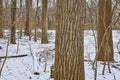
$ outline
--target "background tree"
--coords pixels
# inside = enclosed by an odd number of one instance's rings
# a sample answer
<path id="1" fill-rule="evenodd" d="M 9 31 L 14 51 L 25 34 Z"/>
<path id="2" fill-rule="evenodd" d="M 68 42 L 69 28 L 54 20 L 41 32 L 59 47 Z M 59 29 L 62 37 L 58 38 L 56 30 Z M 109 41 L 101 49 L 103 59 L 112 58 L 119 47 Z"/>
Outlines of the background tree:
<path id="1" fill-rule="evenodd" d="M 42 39 L 41 37 L 42 41 L 40 42 L 44 43 L 48 43 L 47 34 L 47 8 L 48 0 L 42 0 L 42 23 L 41 21 L 42 27 Z"/>
<path id="2" fill-rule="evenodd" d="M 5 3 L 3 4 L 5 4 L 4 9 L 4 19 L 3 23 L 4 29 L 8 29 L 10 27 L 11 23 L 11 7 L 10 0 L 4 0 Z"/>
<path id="3" fill-rule="evenodd" d="M 22 6 L 23 0 L 20 0 L 20 13 L 21 19 L 20 19 L 22 22 L 23 18 L 22 19 L 23 12 L 23 7 L 22 9 L 23 4 Z M 22 36 L 22 24 L 21 22 L 20 29 L 20 40 Z"/>
<path id="4" fill-rule="evenodd" d="M 16 15 L 16 0 L 11 0 L 11 43 L 14 44 L 16 43 L 16 39 L 15 35 L 16 31 L 15 25 Z"/>
<path id="5" fill-rule="evenodd" d="M 56 5 L 56 1 L 54 0 L 48 0 L 48 14 L 47 18 L 48 22 L 48 29 L 50 30 L 54 30 L 55 28 L 55 23 L 56 25 L 55 20 L 55 13 Z"/>
<path id="6" fill-rule="evenodd" d="M 57 0 L 56 7 L 57 5 L 56 18 L 57 22 L 56 33 L 56 40 L 55 47 L 56 45 L 55 54 L 55 80 L 85 80 L 84 74 L 84 50 L 83 46 L 84 38 L 84 30 L 83 28 L 85 16 L 85 0 Z"/>
<path id="7" fill-rule="evenodd" d="M 29 18 L 30 12 L 30 0 L 26 0 L 26 20 L 25 31 L 25 35 L 28 36 L 30 35 L 30 20 L 29 22 L 30 16 Z"/>
<path id="8" fill-rule="evenodd" d="M 99 5 L 98 14 L 98 34 L 97 32 L 98 38 L 98 47 L 99 51 L 97 56 L 98 56 L 97 60 L 104 61 L 104 60 L 108 60 L 113 61 L 114 60 L 113 51 L 113 47 L 112 32 L 112 22 L 111 24 L 112 20 L 112 1 L 110 0 L 99 0 L 98 7 Z"/>
<path id="9" fill-rule="evenodd" d="M 3 14 L 3 0 L 0 0 L 0 38 L 4 37 L 3 36 L 3 32 L 2 30 L 3 24 L 3 18 L 2 20 Z"/>
<path id="10" fill-rule="evenodd" d="M 38 9 L 39 0 L 37 0 L 37 6 L 36 10 L 35 19 L 36 21 L 35 22 L 36 26 L 35 24 L 35 31 L 34 40 L 36 43 L 37 39 L 37 34 L 36 30 L 37 32 L 37 28 L 39 25 L 39 18 L 38 11 L 39 7 Z"/>

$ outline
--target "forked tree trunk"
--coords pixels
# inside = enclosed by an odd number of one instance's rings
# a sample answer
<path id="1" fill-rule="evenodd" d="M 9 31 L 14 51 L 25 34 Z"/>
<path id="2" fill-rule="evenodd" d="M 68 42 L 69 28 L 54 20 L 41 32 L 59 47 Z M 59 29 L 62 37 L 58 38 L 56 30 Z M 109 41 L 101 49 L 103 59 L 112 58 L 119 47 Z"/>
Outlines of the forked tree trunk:
<path id="1" fill-rule="evenodd" d="M 14 44 L 16 43 L 16 39 L 15 35 L 16 31 L 15 25 L 16 15 L 16 0 L 11 0 L 11 26 L 12 24 L 11 29 L 11 43 Z"/>
<path id="2" fill-rule="evenodd" d="M 85 10 L 84 4 L 85 0 L 57 0 L 56 18 L 57 22 L 56 31 L 56 40 L 55 47 L 56 45 L 55 54 L 55 67 L 54 80 L 85 80 L 84 66 L 84 46 L 83 48 L 84 42 L 84 26 L 85 12 L 84 14 Z"/>
<path id="3" fill-rule="evenodd" d="M 40 42 L 44 43 L 48 43 L 47 32 L 47 19 L 46 21 L 47 17 L 47 8 L 48 0 L 42 0 L 42 23 L 41 21 L 42 25 L 42 41 Z"/>
<path id="4" fill-rule="evenodd" d="M 0 38 L 4 37 L 3 36 L 3 30 L 2 32 L 3 23 L 3 18 L 2 20 L 3 15 L 2 17 L 3 13 L 2 14 L 3 10 L 3 0 L 0 0 Z"/>
<path id="5" fill-rule="evenodd" d="M 114 55 L 113 54 L 114 50 L 113 52 L 113 47 L 112 32 L 112 26 L 111 28 L 112 24 L 111 21 L 112 23 L 112 10 L 111 12 L 112 8 L 112 1 L 110 0 L 99 0 L 99 2 L 98 7 L 99 5 L 98 14 L 98 49 L 99 51 L 97 57 L 98 55 L 97 60 L 102 61 L 109 61 L 107 60 L 113 61 L 114 59 Z"/>

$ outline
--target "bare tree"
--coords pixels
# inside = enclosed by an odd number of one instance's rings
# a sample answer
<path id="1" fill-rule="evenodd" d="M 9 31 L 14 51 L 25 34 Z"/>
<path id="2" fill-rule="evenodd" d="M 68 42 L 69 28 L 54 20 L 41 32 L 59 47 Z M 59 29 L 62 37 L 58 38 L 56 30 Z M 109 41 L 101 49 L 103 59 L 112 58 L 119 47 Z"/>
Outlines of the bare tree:
<path id="1" fill-rule="evenodd" d="M 25 35 L 29 36 L 30 34 L 30 20 L 29 22 L 30 17 L 29 19 L 30 13 L 30 0 L 26 0 L 26 22 L 25 31 Z"/>
<path id="2" fill-rule="evenodd" d="M 47 19 L 46 21 L 47 17 L 47 8 L 48 0 L 42 0 L 42 23 L 41 21 L 42 25 L 42 41 L 40 42 L 44 43 L 48 43 L 47 34 Z"/>
<path id="3" fill-rule="evenodd" d="M 23 14 L 22 6 L 24 6 L 22 4 L 23 0 L 20 0 L 20 16 L 24 15 Z M 21 23 L 20 28 L 20 39 L 22 36 L 22 23 Z M 22 21 L 23 18 L 21 18 L 21 21 Z"/>
<path id="4" fill-rule="evenodd" d="M 38 8 L 39 0 L 37 0 L 37 7 L 35 17 L 36 22 L 35 20 L 36 23 L 35 28 L 35 29 L 34 41 L 36 42 L 37 40 L 37 31 L 36 33 L 37 29 L 38 25 L 39 27 L 39 22 L 38 18 L 39 18 L 38 12 Z"/>
<path id="5" fill-rule="evenodd" d="M 84 66 L 84 50 L 83 46 L 84 40 L 84 28 L 85 10 L 85 0 L 57 0 L 57 5 L 56 3 L 57 8 L 56 18 L 57 22 L 56 33 L 56 40 L 55 47 L 56 45 L 55 54 L 55 71 L 54 75 L 55 80 L 85 80 Z"/>
<path id="6" fill-rule="evenodd" d="M 16 15 L 16 0 L 11 0 L 11 43 L 14 44 L 16 43 L 16 39 L 15 35 L 16 31 L 15 25 Z"/>
<path id="7" fill-rule="evenodd" d="M 3 36 L 3 32 L 2 29 L 3 25 L 3 21 L 2 17 L 3 13 L 3 0 L 0 0 L 0 38 L 4 37 Z"/>

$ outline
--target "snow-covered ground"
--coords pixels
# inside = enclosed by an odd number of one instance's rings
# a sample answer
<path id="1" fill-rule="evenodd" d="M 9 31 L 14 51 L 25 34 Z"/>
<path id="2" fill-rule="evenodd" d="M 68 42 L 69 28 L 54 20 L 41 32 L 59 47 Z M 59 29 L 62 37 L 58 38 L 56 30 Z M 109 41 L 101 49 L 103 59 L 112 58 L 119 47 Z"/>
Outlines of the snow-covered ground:
<path id="1" fill-rule="evenodd" d="M 25 36 L 22 37 L 22 39 L 19 39 L 19 49 L 17 54 L 17 44 L 9 44 L 8 51 L 8 56 L 15 55 L 27 54 L 28 56 L 16 58 L 8 58 L 3 69 L 1 78 L 0 79 L 1 80 L 54 80 L 50 78 L 50 68 L 54 62 L 55 43 L 55 31 L 51 30 L 48 31 L 49 43 L 47 44 L 41 44 L 41 39 L 39 36 L 37 42 L 34 42 L 33 38 L 33 36 L 31 41 L 29 41 L 29 38 Z M 94 37 L 92 31 L 86 30 L 84 36 L 84 58 L 88 60 L 90 60 L 89 59 L 93 61 L 95 56 L 95 46 Z M 109 73 L 108 70 L 107 65 L 105 71 L 105 75 L 102 75 L 103 64 L 102 63 L 104 62 L 98 62 L 97 79 L 98 80 L 120 80 L 120 70 L 111 66 L 111 72 L 113 73 Z M 110 63 L 114 65 L 116 65 L 119 69 L 120 67 L 120 56 L 116 47 L 118 40 L 119 42 L 120 36 L 120 31 L 113 31 L 114 50 L 115 54 L 115 62 L 117 63 Z M 88 80 L 94 80 L 94 72 L 92 68 L 92 63 L 87 61 L 85 61 L 85 79 Z M 1 45 L 2 49 L 0 49 L 0 56 L 5 56 L 6 52 L 7 40 L 7 38 L 2 38 L 4 39 L 0 39 L 0 47 Z M 34 55 L 36 62 L 35 62 L 37 66 L 33 66 L 33 56 L 31 55 Z M 34 69 L 38 69 L 37 70 L 39 73 L 39 75 L 35 75 L 34 73 Z M 9 36 L 9 31 L 5 31 L 5 35 Z M 0 65 L 5 60 L 3 59 L 1 59 Z M 45 71 L 45 66 L 47 67 L 46 70 Z M 18 44 L 18 40 L 16 40 L 17 42 Z M 47 62 L 47 66 L 46 65 Z"/>

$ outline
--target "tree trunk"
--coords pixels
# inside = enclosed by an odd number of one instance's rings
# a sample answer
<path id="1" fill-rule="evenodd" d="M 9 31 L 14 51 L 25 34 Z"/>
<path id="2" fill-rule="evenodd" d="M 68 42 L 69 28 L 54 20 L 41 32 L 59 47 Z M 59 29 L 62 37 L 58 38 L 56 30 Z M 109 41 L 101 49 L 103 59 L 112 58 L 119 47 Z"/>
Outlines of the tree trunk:
<path id="1" fill-rule="evenodd" d="M 4 5 L 5 5 L 5 9 L 4 12 L 5 10 L 4 14 L 5 14 L 4 18 L 3 25 L 5 28 L 8 27 L 8 19 L 9 21 L 8 16 L 8 0 L 5 0 Z"/>
<path id="2" fill-rule="evenodd" d="M 99 0 L 99 2 L 98 7 L 99 5 L 98 14 L 98 55 L 97 60 L 102 61 L 109 61 L 107 60 L 113 61 L 114 59 L 113 51 L 114 53 L 113 48 L 112 31 L 112 26 L 111 28 L 112 24 L 112 10 L 111 12 L 112 8 L 112 1 L 110 0 Z"/>
<path id="3" fill-rule="evenodd" d="M 11 26 L 12 24 L 11 29 L 11 43 L 14 44 L 16 43 L 16 39 L 15 35 L 16 31 L 15 25 L 16 13 L 16 0 L 11 0 Z"/>
<path id="4" fill-rule="evenodd" d="M 26 22 L 25 31 L 25 35 L 28 36 L 30 35 L 30 26 L 29 21 L 29 17 L 30 13 L 29 15 L 30 9 L 30 0 L 26 0 Z"/>
<path id="5" fill-rule="evenodd" d="M 29 27 L 29 40 L 31 40 L 31 34 L 32 22 L 32 17 L 33 19 L 32 12 L 33 12 L 32 5 L 32 0 L 30 0 L 29 8 L 30 6 L 29 11 L 29 17 L 30 15 L 29 20 L 29 24 L 30 22 Z"/>
<path id="6" fill-rule="evenodd" d="M 36 43 L 37 39 L 37 31 L 36 33 L 37 29 L 38 25 L 39 27 L 38 16 L 39 18 L 38 12 L 38 8 L 39 0 L 37 0 L 37 7 L 35 17 L 35 21 L 36 19 L 35 24 L 36 24 L 35 27 L 35 31 L 34 40 Z"/>
<path id="7" fill-rule="evenodd" d="M 2 32 L 3 23 L 3 18 L 2 20 L 3 15 L 2 17 L 3 13 L 2 14 L 3 10 L 3 0 L 0 0 L 0 38 L 4 37 L 3 36 L 3 30 Z"/>
<path id="8" fill-rule="evenodd" d="M 22 6 L 24 6 L 22 4 L 23 0 L 20 0 L 20 15 L 22 18 L 20 19 L 22 23 L 23 18 L 22 16 L 23 14 L 23 10 Z M 22 36 L 22 28 L 23 26 L 21 22 L 20 27 L 20 40 Z"/>
<path id="9" fill-rule="evenodd" d="M 85 80 L 84 66 L 84 33 L 84 26 L 85 12 L 84 14 L 85 10 L 84 4 L 85 0 L 57 0 L 56 18 L 57 22 L 56 33 L 56 40 L 55 47 L 56 45 L 55 54 L 55 75 L 54 73 L 55 80 Z"/>
<path id="10" fill-rule="evenodd" d="M 47 19 L 46 21 L 47 17 L 47 8 L 48 0 L 42 0 L 42 23 L 41 21 L 42 25 L 42 41 L 40 42 L 44 43 L 48 43 L 47 34 Z"/>

